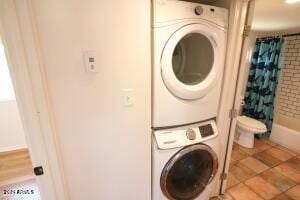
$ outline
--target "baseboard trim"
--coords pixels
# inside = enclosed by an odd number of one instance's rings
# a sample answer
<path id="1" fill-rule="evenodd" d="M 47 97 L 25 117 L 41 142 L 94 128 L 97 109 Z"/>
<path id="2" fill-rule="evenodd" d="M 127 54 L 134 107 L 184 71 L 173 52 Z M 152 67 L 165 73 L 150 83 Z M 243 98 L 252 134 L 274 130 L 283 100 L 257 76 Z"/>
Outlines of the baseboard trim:
<path id="1" fill-rule="evenodd" d="M 27 145 L 23 144 L 25 145 L 21 145 L 6 147 L 0 147 L 0 153 L 5 152 L 14 151 L 23 149 L 27 149 L 28 148 Z"/>

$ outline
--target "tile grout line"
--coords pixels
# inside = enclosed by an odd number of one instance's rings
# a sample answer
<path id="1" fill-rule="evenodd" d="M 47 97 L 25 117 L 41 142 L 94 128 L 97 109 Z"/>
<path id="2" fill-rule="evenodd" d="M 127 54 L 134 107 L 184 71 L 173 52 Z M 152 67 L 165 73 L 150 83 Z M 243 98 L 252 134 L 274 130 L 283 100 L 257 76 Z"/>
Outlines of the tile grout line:
<path id="1" fill-rule="evenodd" d="M 236 165 L 239 163 L 243 166 L 250 170 L 250 171 L 255 173 L 256 175 L 249 178 L 243 181 L 241 181 L 235 177 L 236 176 L 232 173 L 231 173 L 236 180 L 240 181 L 240 182 L 233 185 L 226 189 L 226 191 L 240 184 L 242 184 L 248 188 L 249 190 L 253 192 L 260 197 L 265 200 L 265 198 L 255 191 L 245 183 L 247 181 L 255 177 L 261 177 L 262 173 L 263 173 L 269 170 L 274 170 L 287 179 L 293 181 L 288 177 L 281 173 L 275 169 L 274 168 L 282 164 L 288 164 L 289 161 L 299 156 L 298 152 L 295 152 L 288 149 L 280 145 L 275 143 L 275 145 L 271 145 L 263 141 L 266 144 L 270 146 L 262 151 L 252 154 L 247 153 L 247 152 L 240 148 L 241 149 L 237 149 L 242 151 L 242 152 L 247 154 L 247 157 L 243 158 L 244 159 L 235 160 L 236 163 L 232 165 Z M 281 162 L 271 167 L 266 164 L 260 160 L 256 159 L 254 155 L 265 152 L 271 149 L 275 148 L 277 149 L 285 152 L 291 155 L 292 157 L 284 161 L 279 160 L 281 161 Z M 269 167 L 269 168 L 264 170 L 261 172 L 257 173 L 251 169 L 241 162 L 243 160 L 248 158 L 250 157 L 257 160 L 265 165 Z M 297 184 L 290 188 L 285 191 L 282 191 L 278 188 L 271 182 L 267 180 L 263 179 L 264 180 L 271 185 L 281 192 L 273 198 L 275 198 L 283 194 L 288 196 L 286 192 L 298 186 L 298 183 L 294 181 Z M 235 199 L 229 192 L 228 194 L 234 199 Z M 273 157 L 277 159 L 277 158 L 273 156 Z"/>

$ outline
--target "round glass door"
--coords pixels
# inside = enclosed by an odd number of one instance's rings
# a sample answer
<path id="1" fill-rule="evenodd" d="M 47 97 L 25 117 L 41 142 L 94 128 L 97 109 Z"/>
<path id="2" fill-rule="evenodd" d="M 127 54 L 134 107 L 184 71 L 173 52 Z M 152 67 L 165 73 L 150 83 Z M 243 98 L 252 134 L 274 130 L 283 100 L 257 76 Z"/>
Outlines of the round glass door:
<path id="1" fill-rule="evenodd" d="M 200 195 L 204 190 L 207 185 L 211 182 L 217 171 L 218 165 L 218 161 L 216 155 L 211 148 L 205 145 L 195 145 L 184 148 L 172 157 L 166 165 L 162 173 L 161 178 L 161 188 L 165 196 L 170 199 L 183 200 L 188 200 L 193 199 Z"/>
<path id="2" fill-rule="evenodd" d="M 176 46 L 173 53 L 172 60 L 172 64 L 174 73 L 178 80 L 184 84 L 191 85 L 196 85 L 202 82 L 207 77 L 211 70 L 213 66 L 214 58 L 214 50 L 212 45 L 208 38 L 200 34 L 195 33 L 191 33 L 182 38 Z"/>
<path id="3" fill-rule="evenodd" d="M 161 65 L 162 77 L 166 86 L 173 95 L 182 99 L 192 100 L 201 98 L 207 94 L 215 85 L 223 69 L 222 62 L 223 55 L 220 52 L 224 42 L 222 39 L 225 34 L 212 27 L 206 26 L 199 24 L 192 24 L 183 27 L 175 32 L 170 38 L 167 43 L 162 54 Z"/>

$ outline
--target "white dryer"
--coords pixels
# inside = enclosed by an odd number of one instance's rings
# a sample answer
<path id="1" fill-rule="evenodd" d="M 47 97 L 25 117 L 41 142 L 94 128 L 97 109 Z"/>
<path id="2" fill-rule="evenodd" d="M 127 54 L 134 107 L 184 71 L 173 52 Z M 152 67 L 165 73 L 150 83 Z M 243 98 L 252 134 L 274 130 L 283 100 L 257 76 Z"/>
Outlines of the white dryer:
<path id="1" fill-rule="evenodd" d="M 218 134 L 215 122 L 213 121 L 201 122 L 203 123 L 183 127 L 164 130 L 160 130 L 153 132 L 152 155 L 152 200 L 189 200 L 193 199 L 198 200 L 208 200 L 209 197 L 217 195 L 218 187 L 217 189 L 218 180 L 216 177 L 218 170 L 218 155 L 220 154 L 219 141 L 217 137 Z"/>
<path id="2" fill-rule="evenodd" d="M 152 101 L 153 104 L 152 123 L 153 128 L 176 126 L 198 122 L 216 117 L 220 98 L 227 34 L 228 12 L 226 9 L 211 6 L 188 2 L 169 0 L 155 0 L 153 7 L 154 11 L 153 28 L 153 73 L 152 82 L 153 86 Z"/>

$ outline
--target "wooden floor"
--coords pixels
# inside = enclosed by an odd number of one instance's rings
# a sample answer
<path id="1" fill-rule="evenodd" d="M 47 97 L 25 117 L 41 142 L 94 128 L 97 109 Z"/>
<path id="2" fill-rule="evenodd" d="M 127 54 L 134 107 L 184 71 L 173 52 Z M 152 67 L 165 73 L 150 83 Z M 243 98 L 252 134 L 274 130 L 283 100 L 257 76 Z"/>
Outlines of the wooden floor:
<path id="1" fill-rule="evenodd" d="M 6 185 L 14 183 L 20 182 L 34 178 L 31 160 L 27 149 L 22 149 L 20 150 L 13 151 L 7 152 L 0 152 L 0 186 Z"/>

